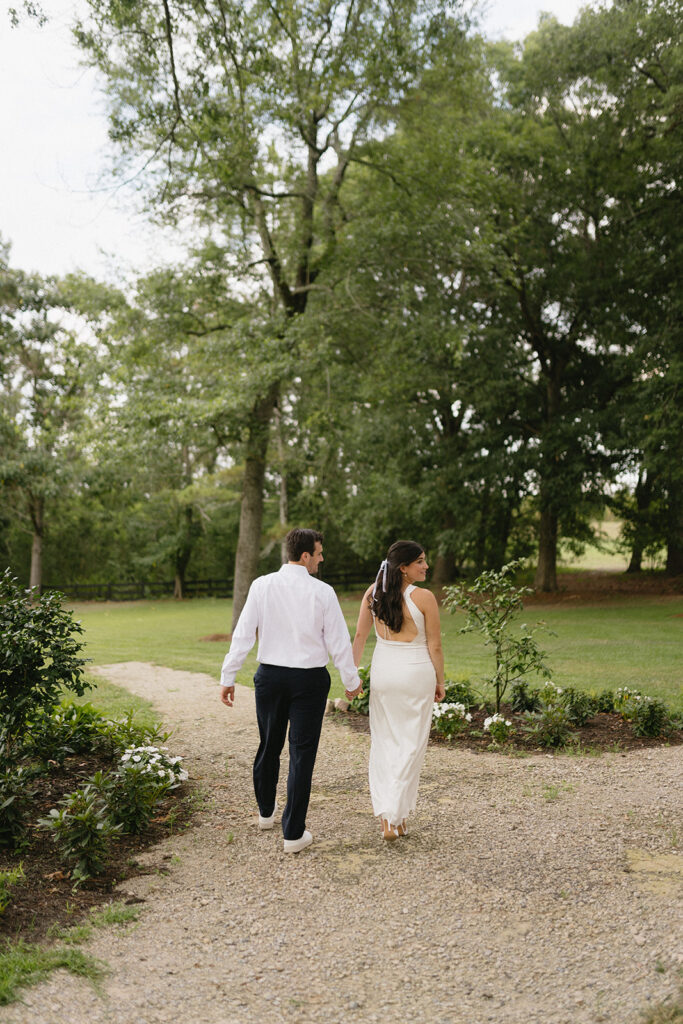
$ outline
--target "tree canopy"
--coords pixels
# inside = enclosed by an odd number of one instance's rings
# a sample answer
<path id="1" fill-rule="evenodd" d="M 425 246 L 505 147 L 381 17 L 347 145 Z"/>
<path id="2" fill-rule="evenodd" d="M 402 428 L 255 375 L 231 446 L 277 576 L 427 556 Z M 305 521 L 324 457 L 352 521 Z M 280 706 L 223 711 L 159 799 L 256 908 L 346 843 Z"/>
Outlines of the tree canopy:
<path id="1" fill-rule="evenodd" d="M 439 584 L 470 567 L 495 570 L 516 556 L 534 559 L 537 588 L 553 590 L 560 545 L 585 543 L 606 506 L 623 519 L 636 570 L 644 552 L 665 548 L 668 572 L 683 572 L 683 484 L 680 333 L 681 11 L 670 0 L 626 0 L 585 8 L 570 27 L 546 15 L 522 44 L 489 43 L 450 2 L 164 0 L 160 3 L 90 0 L 75 33 L 79 45 L 106 85 L 115 174 L 133 174 L 150 217 L 177 225 L 192 242 L 182 266 L 163 266 L 120 291 L 82 280 L 43 282 L 11 268 L 3 249 L 0 309 L 3 516 L 0 541 L 15 572 L 27 556 L 26 530 L 64 550 L 84 521 L 103 554 L 97 570 L 131 578 L 173 576 L 179 597 L 189 575 L 234 575 L 236 617 L 256 572 L 277 565 L 279 541 L 290 524 L 303 521 L 323 528 L 341 563 L 371 564 L 398 535 L 413 535 L 430 550 Z"/>

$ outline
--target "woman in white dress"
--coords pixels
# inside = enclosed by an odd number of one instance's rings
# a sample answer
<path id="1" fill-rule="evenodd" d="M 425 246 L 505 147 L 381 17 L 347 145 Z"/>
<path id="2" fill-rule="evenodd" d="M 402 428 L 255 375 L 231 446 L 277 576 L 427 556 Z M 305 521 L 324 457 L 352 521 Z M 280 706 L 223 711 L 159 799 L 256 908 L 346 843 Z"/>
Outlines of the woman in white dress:
<path id="1" fill-rule="evenodd" d="M 407 833 L 407 817 L 415 809 L 420 773 L 430 732 L 433 702 L 444 699 L 444 668 L 438 605 L 432 592 L 414 586 L 425 580 L 428 566 L 422 546 L 412 541 L 397 541 L 390 548 L 374 583 L 365 593 L 361 605 L 353 646 L 355 664 L 359 666 L 370 629 L 374 624 L 377 640 L 371 664 L 369 709 L 371 740 L 369 767 L 370 790 L 374 814 L 381 818 L 383 839 L 393 840 Z"/>

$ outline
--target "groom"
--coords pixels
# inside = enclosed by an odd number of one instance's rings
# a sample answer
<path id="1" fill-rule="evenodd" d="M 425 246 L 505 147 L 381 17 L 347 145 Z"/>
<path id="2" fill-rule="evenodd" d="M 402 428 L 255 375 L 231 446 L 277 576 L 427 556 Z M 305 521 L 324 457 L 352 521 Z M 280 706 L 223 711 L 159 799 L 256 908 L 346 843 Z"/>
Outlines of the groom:
<path id="1" fill-rule="evenodd" d="M 286 538 L 288 561 L 277 571 L 253 581 L 221 670 L 221 700 L 229 707 L 233 706 L 235 677 L 258 636 L 258 668 L 254 677 L 256 710 L 260 741 L 253 768 L 254 787 L 259 810 L 259 829 L 271 829 L 274 822 L 280 758 L 288 726 L 290 762 L 286 805 L 282 815 L 285 853 L 297 853 L 312 843 L 313 835 L 305 828 L 313 771 L 330 682 L 327 666 L 330 654 L 342 677 L 349 699 L 359 693 L 361 685 L 354 662 L 348 630 L 338 601 L 332 587 L 314 578 L 323 559 L 322 534 L 310 529 L 292 529 Z"/>

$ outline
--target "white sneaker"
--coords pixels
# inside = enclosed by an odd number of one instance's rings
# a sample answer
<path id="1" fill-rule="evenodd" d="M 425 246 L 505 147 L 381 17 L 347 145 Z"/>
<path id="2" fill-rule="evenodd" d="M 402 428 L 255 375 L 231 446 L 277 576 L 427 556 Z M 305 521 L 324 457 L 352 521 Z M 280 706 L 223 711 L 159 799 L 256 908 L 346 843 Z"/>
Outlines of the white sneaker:
<path id="1" fill-rule="evenodd" d="M 298 853 L 313 843 L 313 836 L 309 831 L 305 830 L 302 836 L 296 840 L 284 840 L 284 853 Z"/>
<path id="2" fill-rule="evenodd" d="M 278 810 L 278 805 L 276 800 L 272 814 L 268 817 L 262 817 L 259 812 L 258 821 L 258 826 L 260 830 L 268 830 L 273 828 L 275 815 Z"/>

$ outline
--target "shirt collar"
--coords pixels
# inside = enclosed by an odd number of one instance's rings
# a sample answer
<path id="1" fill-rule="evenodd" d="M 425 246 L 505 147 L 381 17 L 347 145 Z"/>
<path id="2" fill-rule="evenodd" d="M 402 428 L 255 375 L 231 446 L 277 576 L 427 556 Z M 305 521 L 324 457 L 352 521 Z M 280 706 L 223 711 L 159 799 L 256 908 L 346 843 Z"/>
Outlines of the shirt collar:
<path id="1" fill-rule="evenodd" d="M 304 572 L 307 576 L 310 575 L 306 567 L 303 565 L 284 563 L 280 568 L 279 572 L 293 572 Z"/>

